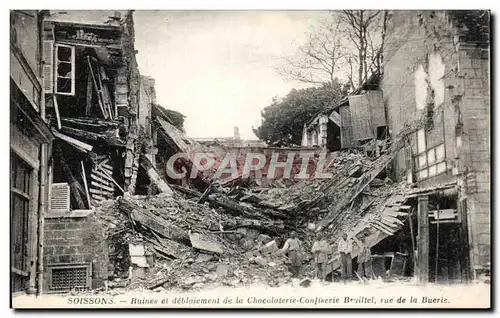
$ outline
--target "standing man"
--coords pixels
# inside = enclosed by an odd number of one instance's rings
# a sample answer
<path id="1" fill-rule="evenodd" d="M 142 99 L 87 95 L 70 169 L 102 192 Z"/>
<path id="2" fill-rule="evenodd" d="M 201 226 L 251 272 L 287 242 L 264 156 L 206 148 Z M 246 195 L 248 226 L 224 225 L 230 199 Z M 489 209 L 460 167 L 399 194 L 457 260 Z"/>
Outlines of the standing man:
<path id="1" fill-rule="evenodd" d="M 311 252 L 313 253 L 316 266 L 316 277 L 322 281 L 325 280 L 326 268 L 328 258 L 328 254 L 330 250 L 329 246 L 325 239 L 322 237 L 321 233 L 318 233 L 316 240 L 313 244 Z"/>
<path id="2" fill-rule="evenodd" d="M 363 238 L 357 240 L 354 236 L 354 239 L 359 247 L 360 249 L 358 256 L 358 265 L 357 272 L 361 278 L 371 278 L 371 252 L 370 248 L 366 243 Z"/>
<path id="3" fill-rule="evenodd" d="M 282 253 L 288 252 L 288 257 L 291 262 L 291 267 L 292 277 L 298 277 L 300 270 L 301 264 L 302 262 L 299 254 L 300 250 L 301 243 L 297 237 L 296 231 L 292 231 L 289 239 L 287 239 L 282 249 L 281 248 Z"/>
<path id="4" fill-rule="evenodd" d="M 352 241 L 345 232 L 338 242 L 338 251 L 340 255 L 341 275 L 342 279 L 345 285 L 347 279 L 348 281 L 352 276 L 352 260 L 351 256 L 352 250 Z"/>

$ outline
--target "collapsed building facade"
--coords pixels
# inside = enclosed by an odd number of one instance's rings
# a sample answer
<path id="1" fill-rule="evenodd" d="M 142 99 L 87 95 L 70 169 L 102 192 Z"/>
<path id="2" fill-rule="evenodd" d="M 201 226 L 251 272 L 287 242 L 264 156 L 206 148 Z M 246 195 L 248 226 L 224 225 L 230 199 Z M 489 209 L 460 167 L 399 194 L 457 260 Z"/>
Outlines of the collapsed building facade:
<path id="1" fill-rule="evenodd" d="M 349 96 L 343 99 L 332 109 L 320 114 L 304 128 L 303 145 L 318 145 L 329 149 L 339 138 L 342 149 L 358 148 L 368 155 L 378 155 L 388 142 L 392 144 L 389 161 L 390 177 L 430 191 L 404 204 L 418 210 L 413 247 L 419 256 L 415 265 L 422 281 L 444 279 L 467 281 L 489 268 L 491 244 L 490 233 L 490 161 L 489 26 L 489 13 L 485 11 L 473 12 L 415 12 L 394 11 L 389 26 L 390 37 L 384 48 L 384 63 L 383 74 L 374 74 Z M 338 127 L 337 134 L 331 131 L 330 126 Z"/>
<path id="2" fill-rule="evenodd" d="M 151 120 L 150 79 L 140 76 L 135 58 L 133 17 L 131 11 L 11 11 L 11 143 L 12 183 L 21 186 L 16 192 L 33 202 L 29 206 L 13 197 L 12 202 L 13 237 L 16 248 L 24 257 L 12 253 L 13 259 L 22 263 L 13 275 L 20 275 L 29 280 L 30 290 L 58 291 L 68 283 L 90 289 L 92 271 L 102 281 L 108 278 L 100 267 L 95 268 L 96 251 L 87 247 L 92 238 L 85 236 L 93 226 L 91 222 L 92 209 L 102 200 L 113 198 L 134 187 L 137 179 L 139 154 L 152 149 L 135 148 L 137 141 L 145 136 L 151 139 Z M 13 280 L 13 291 L 26 290 L 26 283 Z M 16 170 L 20 168 L 25 182 L 18 181 Z M 20 105 L 31 104 L 33 109 L 21 110 Z M 24 211 L 16 211 L 23 206 Z"/>
<path id="3" fill-rule="evenodd" d="M 145 281 L 149 290 L 176 285 L 190 287 L 219 281 L 232 286 L 263 280 L 274 286 L 287 282 L 286 260 L 275 253 L 293 229 L 304 242 L 306 275 L 312 274 L 310 246 L 316 232 L 324 232 L 333 247 L 343 231 L 364 240 L 371 246 L 375 276 L 418 277 L 420 282 L 468 282 L 490 266 L 490 178 L 489 125 L 482 124 L 489 119 L 489 14 L 485 12 L 467 13 L 445 12 L 393 12 L 390 25 L 392 35 L 384 49 L 384 72 L 371 75 L 359 88 L 304 125 L 302 148 L 274 148 L 254 143 L 244 146 L 191 139 L 156 102 L 154 79 L 139 74 L 135 56 L 133 11 L 11 12 L 11 30 L 20 30 L 11 39 L 11 217 L 14 249 L 10 256 L 22 262 L 13 267 L 13 290 L 64 292 L 74 289 L 89 290 L 107 285 L 122 286 Z M 332 174 L 329 179 L 289 181 L 280 174 L 271 182 L 265 182 L 268 164 L 261 174 L 242 179 L 243 161 L 237 161 L 237 176 L 216 174 L 228 152 L 242 159 L 248 153 L 279 154 L 278 159 L 286 162 L 289 152 L 312 151 L 311 174 L 317 169 L 318 159 L 325 149 L 332 152 L 323 168 Z M 215 163 L 211 169 L 197 171 L 190 154 L 212 153 Z M 340 262 L 334 254 L 329 265 L 329 279 L 333 280 Z M 167 162 L 181 153 L 188 154 L 171 165 Z M 170 178 L 179 172 L 196 178 Z M 291 169 L 297 173 L 300 162 L 293 160 Z"/>

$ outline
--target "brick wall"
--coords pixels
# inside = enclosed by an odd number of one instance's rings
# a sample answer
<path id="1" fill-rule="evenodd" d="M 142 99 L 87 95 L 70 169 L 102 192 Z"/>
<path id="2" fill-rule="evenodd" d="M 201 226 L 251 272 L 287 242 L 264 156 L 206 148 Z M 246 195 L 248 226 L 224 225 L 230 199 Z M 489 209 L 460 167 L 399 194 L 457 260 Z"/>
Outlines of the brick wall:
<path id="1" fill-rule="evenodd" d="M 48 290 L 49 276 L 48 267 L 52 264 L 87 264 L 92 263 L 92 288 L 97 288 L 102 286 L 104 280 L 108 277 L 107 268 L 107 261 L 108 257 L 106 243 L 101 232 L 101 227 L 94 220 L 92 216 L 84 217 L 46 217 L 44 221 L 44 252 L 43 256 L 44 266 L 44 290 Z"/>

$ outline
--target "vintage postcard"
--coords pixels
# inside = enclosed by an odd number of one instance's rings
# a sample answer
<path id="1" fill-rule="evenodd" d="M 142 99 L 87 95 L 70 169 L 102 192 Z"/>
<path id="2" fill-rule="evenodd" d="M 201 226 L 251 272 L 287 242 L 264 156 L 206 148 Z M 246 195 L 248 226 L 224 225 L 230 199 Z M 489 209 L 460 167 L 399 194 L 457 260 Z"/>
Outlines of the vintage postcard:
<path id="1" fill-rule="evenodd" d="M 10 141 L 11 307 L 19 308 L 490 308 L 491 217 L 490 184 L 490 11 L 480 10 L 326 10 L 322 11 L 100 10 L 11 10 L 10 15 Z"/>

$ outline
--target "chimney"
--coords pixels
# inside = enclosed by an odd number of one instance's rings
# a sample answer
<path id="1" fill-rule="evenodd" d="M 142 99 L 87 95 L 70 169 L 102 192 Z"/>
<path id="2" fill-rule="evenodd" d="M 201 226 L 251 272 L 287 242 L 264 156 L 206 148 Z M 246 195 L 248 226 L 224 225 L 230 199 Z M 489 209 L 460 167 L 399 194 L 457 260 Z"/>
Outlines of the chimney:
<path id="1" fill-rule="evenodd" d="M 241 140 L 240 139 L 239 127 L 237 126 L 235 126 L 234 129 L 234 139 L 237 141 Z"/>

